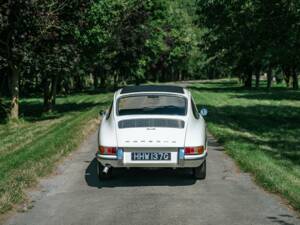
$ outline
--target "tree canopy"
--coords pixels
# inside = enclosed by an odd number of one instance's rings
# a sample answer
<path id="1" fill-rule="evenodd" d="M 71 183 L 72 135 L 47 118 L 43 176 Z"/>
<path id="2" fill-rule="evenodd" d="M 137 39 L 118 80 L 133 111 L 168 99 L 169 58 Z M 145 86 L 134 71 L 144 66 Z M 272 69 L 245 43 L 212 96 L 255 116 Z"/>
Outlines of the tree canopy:
<path id="1" fill-rule="evenodd" d="M 139 84 L 147 81 L 158 82 L 192 79 L 231 77 L 239 77 L 249 89 L 252 85 L 252 76 L 256 75 L 256 86 L 258 86 L 260 74 L 268 73 L 268 86 L 271 87 L 273 77 L 282 77 L 297 90 L 300 55 L 300 2 L 295 0 L 278 0 L 274 1 L 262 0 L 248 1 L 200 0 L 65 0 L 5 0 L 0 3 L 0 96 L 10 97 L 10 105 L 5 104 L 1 99 L 1 108 L 5 110 L 10 118 L 19 118 L 19 97 L 34 94 L 42 95 L 44 99 L 44 108 L 46 112 L 53 110 L 56 93 L 67 94 L 74 90 L 79 91 L 87 88 L 104 89 L 131 84 Z"/>
<path id="2" fill-rule="evenodd" d="M 217 0 L 209 1 L 201 0 L 197 0 L 197 6 L 198 24 L 205 31 L 203 37 L 205 52 L 212 60 L 219 64 L 223 64 L 227 68 L 232 67 L 231 72 L 243 79 L 246 87 L 251 87 L 252 75 L 262 72 L 267 72 L 269 77 L 269 83 L 272 78 L 272 70 L 279 68 L 283 71 L 288 81 L 291 75 L 293 78 L 293 86 L 296 90 L 298 86 L 297 74 L 299 61 L 300 27 L 299 19 L 300 5 L 299 1 L 295 0 L 279 0 L 273 1 L 263 0 L 251 1 L 253 0 L 241 1 L 233 0 L 229 1 Z"/>

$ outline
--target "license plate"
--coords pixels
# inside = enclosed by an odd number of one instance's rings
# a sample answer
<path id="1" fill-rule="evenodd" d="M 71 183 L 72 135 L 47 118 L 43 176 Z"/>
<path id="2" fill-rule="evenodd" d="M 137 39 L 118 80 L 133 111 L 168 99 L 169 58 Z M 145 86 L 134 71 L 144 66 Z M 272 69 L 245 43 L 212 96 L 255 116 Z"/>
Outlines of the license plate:
<path id="1" fill-rule="evenodd" d="M 133 152 L 131 155 L 131 160 L 135 161 L 136 160 L 140 160 L 161 161 L 166 161 L 171 160 L 171 153 L 152 152 L 151 152 Z"/>

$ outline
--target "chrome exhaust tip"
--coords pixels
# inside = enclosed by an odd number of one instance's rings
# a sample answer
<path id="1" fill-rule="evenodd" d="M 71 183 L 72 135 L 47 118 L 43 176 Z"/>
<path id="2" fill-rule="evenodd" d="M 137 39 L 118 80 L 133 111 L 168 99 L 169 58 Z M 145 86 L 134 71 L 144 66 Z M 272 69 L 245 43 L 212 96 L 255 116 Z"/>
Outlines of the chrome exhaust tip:
<path id="1" fill-rule="evenodd" d="M 103 173 L 107 174 L 110 168 L 110 166 L 105 166 L 103 170 Z"/>

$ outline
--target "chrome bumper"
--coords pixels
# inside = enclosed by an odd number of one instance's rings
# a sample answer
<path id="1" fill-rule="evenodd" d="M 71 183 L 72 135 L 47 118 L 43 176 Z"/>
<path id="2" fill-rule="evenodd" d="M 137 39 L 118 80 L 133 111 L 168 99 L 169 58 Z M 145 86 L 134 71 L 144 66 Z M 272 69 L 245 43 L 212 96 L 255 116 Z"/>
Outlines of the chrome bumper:
<path id="1" fill-rule="evenodd" d="M 111 165 L 112 167 L 123 168 L 139 167 L 144 168 L 192 168 L 200 166 L 203 163 L 207 156 L 207 151 L 206 151 L 201 155 L 184 155 L 183 159 L 178 159 L 176 163 L 175 164 L 163 163 L 165 162 L 159 163 L 148 163 L 150 162 L 144 163 L 134 163 L 125 164 L 123 163 L 123 159 L 118 159 L 117 155 L 102 155 L 98 153 L 96 153 L 96 159 L 103 165 Z"/>

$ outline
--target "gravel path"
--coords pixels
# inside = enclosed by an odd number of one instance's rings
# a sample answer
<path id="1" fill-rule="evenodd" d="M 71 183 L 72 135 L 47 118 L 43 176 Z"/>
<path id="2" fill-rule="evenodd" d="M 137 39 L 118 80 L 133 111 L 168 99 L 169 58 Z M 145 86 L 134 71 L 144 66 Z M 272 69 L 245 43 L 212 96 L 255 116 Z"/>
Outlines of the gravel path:
<path id="1" fill-rule="evenodd" d="M 10 225 L 94 225 L 121 224 L 135 225 L 151 224 L 214 225 L 218 224 L 227 225 L 293 225 L 300 225 L 300 220 L 295 213 L 282 203 L 279 197 L 267 193 L 255 185 L 248 174 L 240 172 L 231 159 L 223 152 L 223 148 L 210 136 L 209 141 L 208 172 L 206 181 L 194 181 L 189 170 L 137 170 L 121 170 L 113 180 L 103 182 L 99 182 L 96 176 L 96 167 L 94 156 L 96 149 L 96 133 L 88 138 L 71 156 L 60 165 L 55 176 L 41 180 L 39 191 L 30 193 L 33 203 L 32 208 L 23 213 L 17 213 L 5 224 Z"/>

